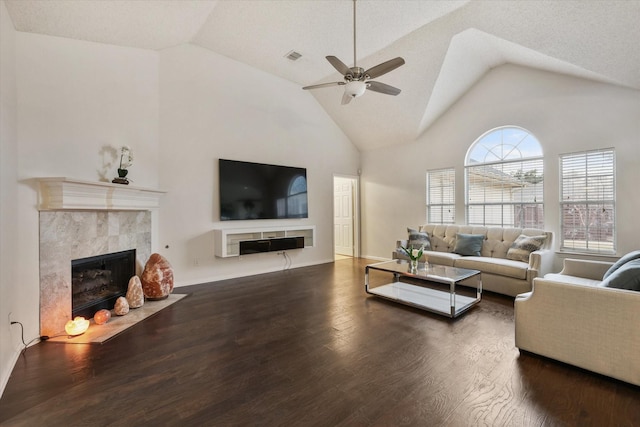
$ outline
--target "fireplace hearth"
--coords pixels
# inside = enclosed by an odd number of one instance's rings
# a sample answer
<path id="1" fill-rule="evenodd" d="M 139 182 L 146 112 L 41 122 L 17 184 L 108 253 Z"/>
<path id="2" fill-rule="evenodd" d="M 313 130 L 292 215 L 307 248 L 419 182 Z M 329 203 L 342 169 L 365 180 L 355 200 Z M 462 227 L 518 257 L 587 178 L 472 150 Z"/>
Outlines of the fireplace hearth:
<path id="1" fill-rule="evenodd" d="M 72 269 L 72 310 L 71 317 L 81 316 L 87 318 L 92 318 L 99 309 L 112 309 L 118 297 L 126 295 L 129 280 L 136 274 L 136 249 L 119 252 L 95 256 L 71 261 Z"/>

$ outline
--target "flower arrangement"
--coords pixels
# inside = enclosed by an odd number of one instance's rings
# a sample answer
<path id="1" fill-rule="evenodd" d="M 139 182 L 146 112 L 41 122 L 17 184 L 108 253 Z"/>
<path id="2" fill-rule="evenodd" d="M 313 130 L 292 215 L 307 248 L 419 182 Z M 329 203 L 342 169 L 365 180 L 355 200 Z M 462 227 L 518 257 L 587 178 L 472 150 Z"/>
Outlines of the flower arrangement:
<path id="1" fill-rule="evenodd" d="M 419 260 L 422 256 L 424 251 L 424 246 L 423 246 L 418 249 L 412 248 L 410 249 L 403 246 L 400 246 L 401 250 L 411 259 L 409 260 L 415 261 Z"/>
<path id="2" fill-rule="evenodd" d="M 129 181 L 126 177 L 128 173 L 128 169 L 133 163 L 133 153 L 130 147 L 126 146 L 122 146 L 120 149 L 120 164 L 117 170 L 119 176 L 113 182 L 123 184 L 128 184 Z"/>
<path id="3" fill-rule="evenodd" d="M 120 164 L 119 169 L 125 169 L 125 170 L 131 166 L 132 166 L 134 157 L 133 156 L 133 152 L 131 148 L 127 146 L 122 146 L 120 150 L 121 154 L 120 159 Z"/>

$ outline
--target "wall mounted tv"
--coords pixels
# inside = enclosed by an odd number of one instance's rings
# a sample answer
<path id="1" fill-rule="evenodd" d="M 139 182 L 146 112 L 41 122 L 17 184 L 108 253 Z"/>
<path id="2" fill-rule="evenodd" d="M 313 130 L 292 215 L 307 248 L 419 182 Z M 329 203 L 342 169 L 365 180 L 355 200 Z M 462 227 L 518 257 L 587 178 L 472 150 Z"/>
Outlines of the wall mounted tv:
<path id="1" fill-rule="evenodd" d="M 232 160 L 219 159 L 219 175 L 220 219 L 225 220 L 308 218 L 307 180 L 305 168 L 273 165 Z"/>

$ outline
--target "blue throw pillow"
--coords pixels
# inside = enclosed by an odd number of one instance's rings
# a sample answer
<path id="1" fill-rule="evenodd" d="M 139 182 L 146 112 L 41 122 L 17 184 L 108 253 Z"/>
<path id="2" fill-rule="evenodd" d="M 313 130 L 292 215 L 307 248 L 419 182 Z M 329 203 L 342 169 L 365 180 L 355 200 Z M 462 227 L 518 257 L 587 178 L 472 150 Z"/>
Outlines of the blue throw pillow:
<path id="1" fill-rule="evenodd" d="M 481 234 L 477 235 L 471 234 L 466 234 L 458 233 L 456 236 L 456 241 L 454 249 L 454 253 L 465 256 L 481 256 L 482 245 L 484 240 L 485 236 Z"/>
<path id="2" fill-rule="evenodd" d="M 605 287 L 622 289 L 640 291 L 640 259 L 636 259 L 629 261 L 617 269 L 604 280 L 599 286 Z"/>
<path id="3" fill-rule="evenodd" d="M 640 258 L 640 250 L 636 250 L 628 253 L 622 257 L 611 266 L 603 276 L 603 280 L 606 279 L 624 264 L 635 259 Z"/>

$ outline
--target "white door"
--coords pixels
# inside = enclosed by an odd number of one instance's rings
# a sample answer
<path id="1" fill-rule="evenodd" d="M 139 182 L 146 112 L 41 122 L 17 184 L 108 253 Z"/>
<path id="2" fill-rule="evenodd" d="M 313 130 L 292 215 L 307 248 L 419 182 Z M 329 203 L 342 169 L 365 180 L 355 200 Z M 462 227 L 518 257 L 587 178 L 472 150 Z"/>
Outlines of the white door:
<path id="1" fill-rule="evenodd" d="M 354 211 L 353 188 L 353 180 L 338 177 L 334 177 L 334 237 L 335 253 L 341 255 L 354 256 Z"/>

